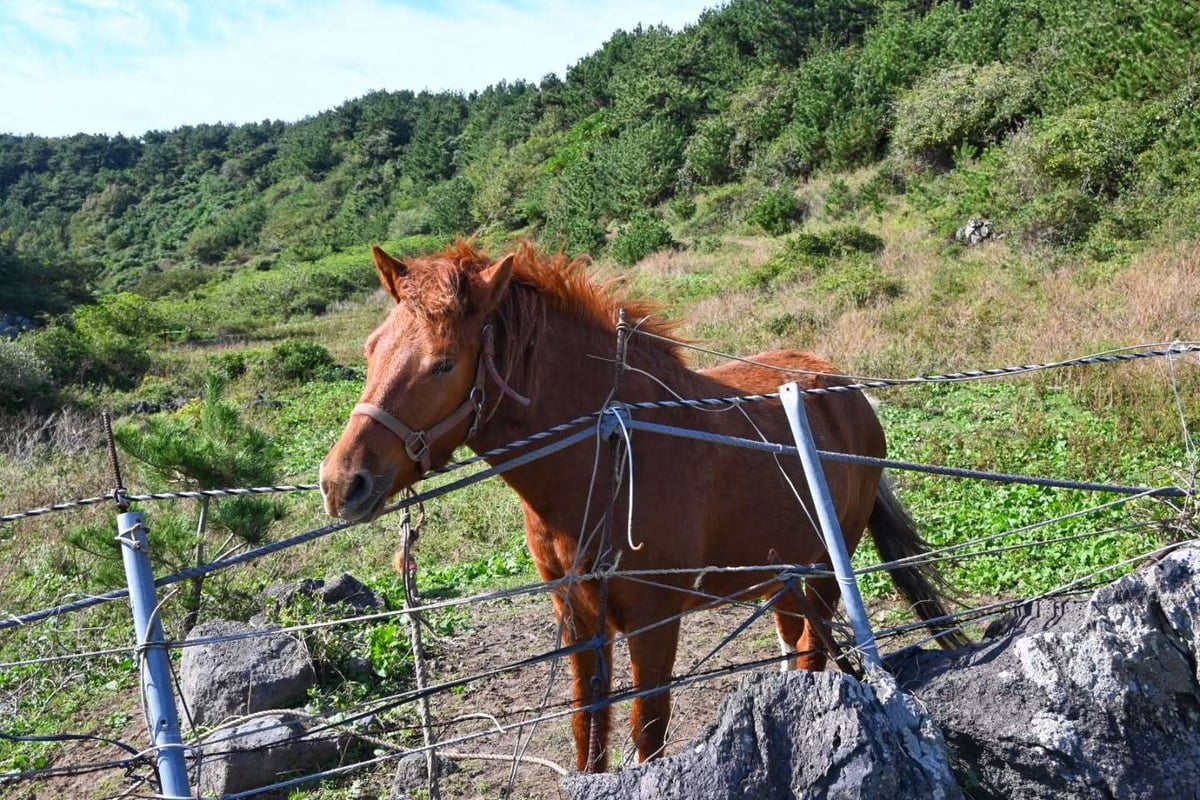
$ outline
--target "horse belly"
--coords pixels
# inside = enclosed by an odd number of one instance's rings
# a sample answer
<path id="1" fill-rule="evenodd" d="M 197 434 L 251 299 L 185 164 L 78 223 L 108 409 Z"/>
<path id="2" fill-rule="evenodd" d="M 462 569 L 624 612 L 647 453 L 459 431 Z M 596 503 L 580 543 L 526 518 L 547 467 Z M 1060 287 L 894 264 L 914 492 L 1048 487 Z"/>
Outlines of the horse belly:
<path id="1" fill-rule="evenodd" d="M 813 521 L 816 516 L 802 471 L 797 468 L 789 469 L 785 480 L 781 465 L 767 454 L 748 453 L 727 468 L 728 479 L 713 499 L 711 521 L 705 536 L 705 560 L 708 567 L 770 565 L 777 559 L 783 563 L 801 565 L 828 563 L 829 559 Z M 852 552 L 860 541 L 872 508 L 878 480 L 878 470 L 834 464 L 830 482 L 847 548 Z M 748 572 L 721 583 L 734 587 L 765 580 L 767 573 Z"/>

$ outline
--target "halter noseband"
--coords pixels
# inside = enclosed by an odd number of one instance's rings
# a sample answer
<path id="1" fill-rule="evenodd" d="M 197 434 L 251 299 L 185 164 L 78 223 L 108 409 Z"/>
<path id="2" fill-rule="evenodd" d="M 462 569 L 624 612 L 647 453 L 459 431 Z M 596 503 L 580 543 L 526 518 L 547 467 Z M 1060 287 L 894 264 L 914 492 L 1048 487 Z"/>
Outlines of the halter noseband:
<path id="1" fill-rule="evenodd" d="M 485 389 L 486 378 L 490 375 L 497 382 L 503 393 L 525 406 L 530 405 L 531 401 L 513 390 L 499 373 L 495 366 L 494 326 L 490 324 L 483 328 L 482 347 L 477 366 L 475 381 L 467 396 L 455 411 L 425 431 L 415 431 L 377 405 L 369 403 L 358 403 L 350 415 L 361 415 L 369 417 L 383 426 L 399 438 L 404 444 L 406 455 L 416 463 L 422 476 L 429 471 L 431 464 L 431 449 L 433 444 L 469 417 L 474 416 L 466 437 L 471 439 L 480 424 L 482 409 L 486 398 Z"/>

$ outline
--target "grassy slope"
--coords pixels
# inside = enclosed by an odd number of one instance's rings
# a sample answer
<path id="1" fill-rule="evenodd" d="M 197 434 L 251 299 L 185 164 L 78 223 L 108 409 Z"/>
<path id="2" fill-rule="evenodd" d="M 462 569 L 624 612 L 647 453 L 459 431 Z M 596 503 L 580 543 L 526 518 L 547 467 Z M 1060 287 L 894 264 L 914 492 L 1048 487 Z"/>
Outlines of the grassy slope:
<path id="1" fill-rule="evenodd" d="M 852 223 L 882 237 L 887 246 L 877 255 L 852 254 L 801 267 L 769 267 L 786 242 L 734 227 L 687 250 L 657 253 L 630 271 L 635 290 L 664 300 L 668 313 L 686 320 L 682 333 L 742 356 L 776 346 L 799 347 L 826 354 L 850 373 L 894 376 L 1061 359 L 1124 344 L 1192 337 L 1200 298 L 1200 248 L 1187 244 L 1156 246 L 1122 263 L 1093 263 L 1054 251 L 1036 252 L 1002 241 L 967 250 L 948 245 L 897 195 L 880 210 L 833 214 L 819 212 L 829 183 L 817 178 L 805 188 L 808 207 L 818 209 L 806 229 L 817 233 Z M 1186 482 L 1189 469 L 1166 363 L 1083 369 L 986 384 L 887 392 L 883 413 L 896 457 L 968 467 L 1137 484 Z M 461 593 L 534 576 L 523 551 L 516 499 L 499 485 L 485 485 L 431 504 L 421 554 L 428 591 Z M 0 671 L 0 730 L 52 733 L 69 717 L 97 734 L 128 735 L 129 708 L 96 709 L 92 698 L 133 687 L 128 656 L 96 660 L 86 672 L 71 666 Z M 155 392 L 186 391 L 215 356 L 230 352 L 259 353 L 285 338 L 323 343 L 343 365 L 362 368 L 361 341 L 386 311 L 380 296 L 353 293 L 320 315 L 267 326 L 254 319 L 254 306 L 239 306 L 238 340 L 164 346 Z M 1098 497 L 903 475 L 902 494 L 936 543 L 960 542 L 1096 504 Z M 274 434 L 284 449 L 286 478 L 311 482 L 318 459 L 336 437 L 361 384 L 355 379 L 286 384 L 252 368 L 231 390 L 252 420 Z M 64 528 L 85 523 L 111 525 L 108 507 L 0 527 L 0 609 L 18 614 L 97 587 L 89 584 L 89 557 L 62 544 Z M 206 608 L 207 615 L 248 613 L 254 593 L 272 582 L 350 571 L 395 597 L 390 564 L 396 521 L 388 519 L 340 533 L 217 579 L 227 606 Z M 955 583 L 970 596 L 1016 596 L 1044 590 L 1151 546 L 1145 533 L 1113 535 L 972 560 L 950 570 Z M 73 456 L 43 448 L 37 458 L 0 460 L 0 501 L 5 512 L 105 491 L 109 481 L 93 428 L 78 426 L 85 448 Z M 127 644 L 127 610 L 113 606 L 0 638 L 0 659 Z M 386 659 L 403 631 L 380 625 L 359 631 L 357 642 L 314 640 L 314 649 Z M 261 300 L 275 273 L 247 273 L 215 288 L 197 320 L 236 296 Z M 325 523 L 318 499 L 311 493 L 287 499 L 289 514 L 272 532 L 276 539 Z M 0 768 L 30 768 L 56 757 L 51 745 L 0 746 Z M 371 285 L 365 251 L 317 263 L 312 269 L 344 273 Z M 1106 528 L 1129 520 L 1121 511 L 1055 528 L 1054 537 Z M 325 686 L 323 703 L 350 702 L 373 688 Z M 1195 395 L 1195 362 L 1175 365 L 1185 398 Z M 252 403 L 260 391 L 283 404 L 277 408 Z M 866 587 L 876 597 L 888 589 L 873 578 Z M 182 613 L 168 600 L 168 627 Z M 152 527 L 160 506 L 145 506 Z M 688 240 L 686 223 L 678 224 L 678 239 Z M 447 618 L 450 627 L 467 625 L 463 618 Z M 1194 426 L 1195 410 L 1185 406 L 1186 420 Z"/>

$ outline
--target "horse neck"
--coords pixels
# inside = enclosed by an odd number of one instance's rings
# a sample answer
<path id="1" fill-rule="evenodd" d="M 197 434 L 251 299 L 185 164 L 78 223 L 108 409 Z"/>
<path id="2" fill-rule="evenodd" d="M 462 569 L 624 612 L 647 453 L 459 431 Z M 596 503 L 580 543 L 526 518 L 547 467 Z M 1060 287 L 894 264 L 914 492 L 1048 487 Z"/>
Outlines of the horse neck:
<path id="1" fill-rule="evenodd" d="M 479 454 L 601 409 L 613 392 L 615 373 L 616 334 L 610 327 L 591 321 L 580 320 L 560 310 L 547 308 L 532 351 L 533 364 L 522 365 L 517 371 L 527 378 L 512 387 L 530 398 L 530 406 L 524 407 L 505 395 L 468 445 Z M 628 362 L 669 380 L 674 385 L 699 378 L 665 349 L 636 338 L 630 343 Z M 544 486 L 554 486 L 563 462 L 557 461 L 547 465 L 536 462 L 507 474 L 504 479 L 529 503 L 536 505 L 533 499 Z M 644 377 L 628 374 L 622 382 L 620 400 L 648 400 L 653 391 Z M 494 464 L 501 463 L 509 457 L 502 455 L 488 460 Z M 591 466 L 591 448 L 587 448 L 587 466 Z M 652 397 L 661 398 L 662 392 L 654 392 Z"/>

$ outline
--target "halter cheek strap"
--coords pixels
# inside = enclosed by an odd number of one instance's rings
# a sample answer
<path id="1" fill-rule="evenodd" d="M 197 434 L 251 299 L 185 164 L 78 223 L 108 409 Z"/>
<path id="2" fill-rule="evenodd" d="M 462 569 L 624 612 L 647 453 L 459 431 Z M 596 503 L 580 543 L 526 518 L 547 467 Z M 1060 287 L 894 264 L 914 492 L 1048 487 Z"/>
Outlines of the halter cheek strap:
<path id="1" fill-rule="evenodd" d="M 431 464 L 431 450 L 433 443 L 443 437 L 469 417 L 474 417 L 466 438 L 473 436 L 480 422 L 480 416 L 485 400 L 485 383 L 489 375 L 497 382 L 503 393 L 524 406 L 530 405 L 531 400 L 514 391 L 501 376 L 495 366 L 494 327 L 488 324 L 483 330 L 483 344 L 477 367 L 475 381 L 466 398 L 451 414 L 425 431 L 413 430 L 379 406 L 371 403 L 358 403 L 350 414 L 366 416 L 385 427 L 400 439 L 404 444 L 406 454 L 417 464 L 422 475 L 429 471 Z"/>

